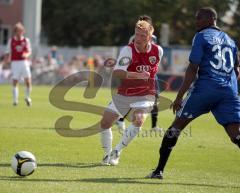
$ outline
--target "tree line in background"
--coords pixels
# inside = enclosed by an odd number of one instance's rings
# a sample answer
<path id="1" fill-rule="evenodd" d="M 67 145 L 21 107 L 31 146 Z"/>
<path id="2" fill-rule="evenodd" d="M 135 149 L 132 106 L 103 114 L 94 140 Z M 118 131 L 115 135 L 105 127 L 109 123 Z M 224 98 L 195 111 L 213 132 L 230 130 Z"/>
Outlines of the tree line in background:
<path id="1" fill-rule="evenodd" d="M 170 34 L 169 43 L 171 44 L 190 45 L 194 34 L 196 30 L 195 25 L 195 13 L 201 6 L 210 6 L 216 9 L 220 18 L 222 18 L 231 7 L 231 5 L 237 0 L 119 0 L 43 0 L 42 15 L 42 27 L 44 36 L 47 38 L 49 44 L 54 44 L 60 46 L 71 46 L 73 47 L 81 45 L 83 46 L 102 45 L 110 46 L 115 45 L 117 46 L 126 44 L 129 38 L 134 32 L 134 25 L 139 15 L 146 14 L 150 15 L 153 19 L 155 30 L 155 35 L 159 37 L 162 24 L 167 23 L 170 28 Z M 233 17 L 235 22 L 226 22 L 219 18 L 218 25 L 235 38 L 235 40 L 239 42 L 240 38 L 240 14 L 239 6 Z"/>

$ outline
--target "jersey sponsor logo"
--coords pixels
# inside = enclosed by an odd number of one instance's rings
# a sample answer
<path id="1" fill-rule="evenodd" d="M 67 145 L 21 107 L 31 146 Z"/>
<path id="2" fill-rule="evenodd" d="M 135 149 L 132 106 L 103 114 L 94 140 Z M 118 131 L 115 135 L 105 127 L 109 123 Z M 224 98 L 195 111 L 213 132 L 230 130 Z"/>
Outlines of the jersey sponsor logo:
<path id="1" fill-rule="evenodd" d="M 21 44 L 23 47 L 27 45 L 26 44 L 23 40 L 23 42 L 21 42 Z"/>
<path id="2" fill-rule="evenodd" d="M 149 59 L 149 61 L 152 65 L 156 63 L 156 56 L 150 56 Z"/>
<path id="3" fill-rule="evenodd" d="M 23 51 L 23 47 L 21 45 L 17 45 L 16 48 L 17 53 L 18 52 L 22 52 Z"/>
<path id="4" fill-rule="evenodd" d="M 150 72 L 152 69 L 152 67 L 148 65 L 140 65 L 136 67 L 136 71 L 139 72 L 145 72 L 143 71 Z"/>

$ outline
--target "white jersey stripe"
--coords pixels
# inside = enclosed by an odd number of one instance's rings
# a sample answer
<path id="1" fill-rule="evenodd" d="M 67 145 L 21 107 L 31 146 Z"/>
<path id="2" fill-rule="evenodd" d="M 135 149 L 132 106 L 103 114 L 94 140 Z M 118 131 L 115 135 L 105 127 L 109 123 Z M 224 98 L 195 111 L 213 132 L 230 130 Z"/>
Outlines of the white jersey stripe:
<path id="1" fill-rule="evenodd" d="M 182 114 L 184 108 L 188 100 L 189 99 L 194 88 L 193 86 L 192 89 L 191 87 L 187 95 L 183 101 L 182 104 L 182 108 L 178 111 L 177 112 L 177 117 L 180 117 Z"/>

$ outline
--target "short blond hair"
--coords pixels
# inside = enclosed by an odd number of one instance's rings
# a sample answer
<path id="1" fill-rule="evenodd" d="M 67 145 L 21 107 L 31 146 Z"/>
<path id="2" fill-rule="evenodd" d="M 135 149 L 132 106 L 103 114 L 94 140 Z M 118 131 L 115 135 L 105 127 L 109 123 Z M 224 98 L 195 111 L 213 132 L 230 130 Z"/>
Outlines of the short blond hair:
<path id="1" fill-rule="evenodd" d="M 138 20 L 140 21 L 137 21 L 135 28 L 138 28 L 148 31 L 149 34 L 152 35 L 154 31 L 154 29 L 152 25 L 146 21 L 142 20 Z"/>
<path id="2" fill-rule="evenodd" d="M 19 22 L 15 24 L 14 27 L 14 31 L 15 33 L 17 29 L 19 29 L 23 31 L 24 32 L 25 32 L 25 28 L 23 24 L 20 22 Z"/>

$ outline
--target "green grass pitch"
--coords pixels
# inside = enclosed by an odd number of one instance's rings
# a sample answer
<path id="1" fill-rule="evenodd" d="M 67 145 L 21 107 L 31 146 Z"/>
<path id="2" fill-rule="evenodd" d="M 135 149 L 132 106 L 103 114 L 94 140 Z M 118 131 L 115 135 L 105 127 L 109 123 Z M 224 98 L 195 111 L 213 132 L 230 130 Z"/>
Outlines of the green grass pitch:
<path id="1" fill-rule="evenodd" d="M 171 156 L 166 168 L 163 181 L 144 178 L 158 162 L 158 152 L 162 136 L 150 135 L 150 117 L 146 122 L 141 133 L 122 153 L 119 166 L 113 167 L 99 165 L 103 155 L 99 140 L 99 135 L 81 138 L 77 137 L 73 138 L 63 137 L 57 134 L 54 128 L 55 120 L 64 115 L 72 115 L 74 118 L 71 124 L 71 128 L 80 129 L 99 122 L 100 116 L 88 113 L 65 111 L 56 108 L 49 103 L 48 97 L 51 87 L 34 86 L 32 94 L 33 106 L 29 109 L 23 101 L 24 87 L 20 87 L 20 104 L 16 107 L 12 107 L 11 85 L 0 85 L 0 193 L 75 193 L 82 192 L 95 193 L 107 192 L 111 193 L 122 192 L 134 193 L 138 192 L 191 193 L 240 193 L 240 158 L 239 149 L 231 143 L 223 128 L 217 124 L 211 114 L 202 116 L 190 124 L 179 140 Z M 23 178 L 14 174 L 10 166 L 10 161 L 13 155 L 20 150 L 26 150 L 31 152 L 37 157 L 38 168 L 32 175 Z M 111 99 L 110 90 L 101 88 L 95 99 L 83 99 L 83 89 L 73 88 L 65 97 L 70 100 L 85 102 L 91 104 L 106 106 Z M 167 129 L 174 117 L 170 110 L 166 110 L 159 113 L 159 126 Z M 115 125 L 113 131 L 115 146 L 121 136 Z M 168 98 L 173 99 L 176 93 L 162 93 Z"/>

